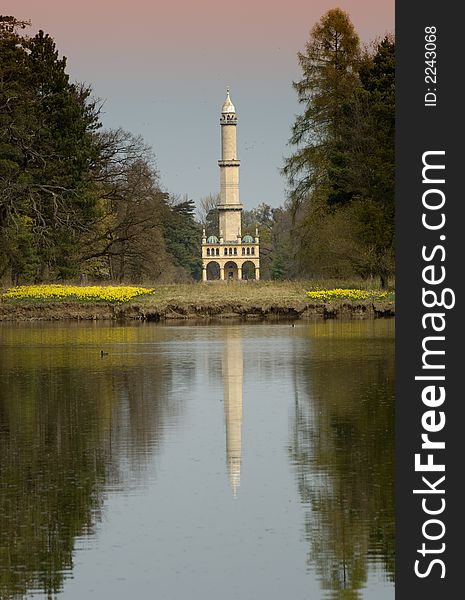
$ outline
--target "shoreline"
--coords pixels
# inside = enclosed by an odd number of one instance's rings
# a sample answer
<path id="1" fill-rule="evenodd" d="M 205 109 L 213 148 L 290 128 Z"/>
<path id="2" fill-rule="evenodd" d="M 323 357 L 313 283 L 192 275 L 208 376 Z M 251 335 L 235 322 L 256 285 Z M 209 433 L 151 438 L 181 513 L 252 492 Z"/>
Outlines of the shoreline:
<path id="1" fill-rule="evenodd" d="M 290 302 L 276 303 L 224 302 L 207 303 L 177 302 L 163 303 L 134 301 L 123 304 L 114 304 L 98 302 L 82 303 L 84 302 L 45 302 L 38 304 L 0 302 L 0 322 L 54 321 L 107 320 L 119 321 L 132 320 L 146 321 L 197 320 L 212 320 L 235 319 L 247 320 L 298 319 L 367 319 L 395 317 L 395 304 L 390 302 L 381 302 L 365 301 L 361 302 L 335 301 L 326 303 L 318 302 Z"/>

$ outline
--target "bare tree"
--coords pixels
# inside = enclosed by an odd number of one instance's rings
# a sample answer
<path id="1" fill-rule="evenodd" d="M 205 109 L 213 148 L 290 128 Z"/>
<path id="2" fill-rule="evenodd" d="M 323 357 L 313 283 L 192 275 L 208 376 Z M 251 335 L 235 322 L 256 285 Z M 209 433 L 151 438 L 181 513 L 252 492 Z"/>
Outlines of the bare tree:
<path id="1" fill-rule="evenodd" d="M 24 29 L 29 26 L 31 26 L 31 20 L 19 20 L 12 16 L 0 15 L 0 31 L 11 33 L 15 33 L 17 29 Z"/>
<path id="2" fill-rule="evenodd" d="M 220 195 L 218 194 L 209 194 L 201 198 L 199 203 L 198 212 L 198 217 L 199 221 L 203 227 L 207 227 L 208 215 L 212 210 L 216 209 L 219 203 L 220 199 Z"/>
<path id="3" fill-rule="evenodd" d="M 99 134 L 99 142 L 101 149 L 100 162 L 96 179 L 100 191 L 99 209 L 96 213 L 94 222 L 82 247 L 81 263 L 87 263 L 86 271 L 95 277 L 106 276 L 119 281 L 157 279 L 171 260 L 166 251 L 162 225 L 167 206 L 167 194 L 161 190 L 153 153 L 150 147 L 145 144 L 142 138 L 119 129 Z"/>

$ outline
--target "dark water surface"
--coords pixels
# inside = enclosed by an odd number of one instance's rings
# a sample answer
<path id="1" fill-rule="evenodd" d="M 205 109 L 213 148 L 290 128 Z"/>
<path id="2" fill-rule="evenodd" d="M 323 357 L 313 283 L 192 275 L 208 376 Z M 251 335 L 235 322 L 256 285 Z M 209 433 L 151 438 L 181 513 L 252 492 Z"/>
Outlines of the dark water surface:
<path id="1" fill-rule="evenodd" d="M 191 325 L 63 323 L 0 325 L 0 599 L 10 598 L 212 600 L 394 599 L 394 547 L 393 423 L 394 415 L 394 320 L 264 324 Z"/>

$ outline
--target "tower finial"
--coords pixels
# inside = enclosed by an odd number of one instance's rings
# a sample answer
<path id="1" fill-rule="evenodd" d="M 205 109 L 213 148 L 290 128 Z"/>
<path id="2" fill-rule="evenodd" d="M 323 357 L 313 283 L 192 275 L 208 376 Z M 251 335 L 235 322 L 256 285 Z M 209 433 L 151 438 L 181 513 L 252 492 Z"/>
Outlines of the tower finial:
<path id="1" fill-rule="evenodd" d="M 222 109 L 222 113 L 235 113 L 235 108 L 231 100 L 230 95 L 230 88 L 231 87 L 227 86 L 227 95 L 224 103 Z"/>

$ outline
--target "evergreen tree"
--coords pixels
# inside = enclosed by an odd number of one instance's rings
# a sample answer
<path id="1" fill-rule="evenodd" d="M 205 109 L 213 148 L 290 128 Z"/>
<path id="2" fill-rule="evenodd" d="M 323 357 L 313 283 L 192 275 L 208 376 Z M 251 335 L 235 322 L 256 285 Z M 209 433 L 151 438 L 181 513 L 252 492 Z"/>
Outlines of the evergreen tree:
<path id="1" fill-rule="evenodd" d="M 394 70 L 394 42 L 387 36 L 374 51 L 360 52 L 358 37 L 346 13 L 337 8 L 327 12 L 313 28 L 305 52 L 298 55 L 304 77 L 294 85 L 305 112 L 296 118 L 290 143 L 296 146 L 294 154 L 287 159 L 283 170 L 290 184 L 289 204 L 296 220 L 296 232 L 299 242 L 298 258 L 304 275 L 347 276 L 354 274 L 379 277 L 382 287 L 386 286 L 394 264 L 394 97 L 395 91 Z"/>
<path id="2" fill-rule="evenodd" d="M 361 63 L 359 72 L 361 85 L 351 102 L 350 119 L 347 125 L 347 147 L 345 151 L 345 171 L 341 179 L 343 191 L 351 194 L 352 204 L 350 208 L 355 225 L 354 232 L 354 241 L 363 250 L 354 256 L 356 269 L 362 275 L 373 274 L 379 276 L 382 288 L 387 285 L 388 276 L 394 272 L 394 226 L 395 204 L 395 46 L 392 39 L 385 37 L 377 46 L 374 53 L 367 53 Z"/>
<path id="3" fill-rule="evenodd" d="M 201 226 L 195 220 L 195 202 L 185 197 L 182 199 L 172 199 L 167 205 L 168 212 L 165 215 L 163 224 L 167 248 L 181 272 L 184 272 L 184 278 L 192 278 L 198 281 L 201 277 L 202 268 L 201 253 L 201 237 L 202 233 Z"/>
<path id="4" fill-rule="evenodd" d="M 305 48 L 305 53 L 299 53 L 298 57 L 303 76 L 301 80 L 292 84 L 298 95 L 299 103 L 303 105 L 305 112 L 297 117 L 292 129 L 291 144 L 297 146 L 295 153 L 285 161 L 284 172 L 288 177 L 291 188 L 291 198 L 294 210 L 307 199 L 309 194 L 315 195 L 323 189 L 330 202 L 337 203 L 346 200 L 339 191 L 338 172 L 342 166 L 343 146 L 345 142 L 345 127 L 348 102 L 359 84 L 357 69 L 360 54 L 359 39 L 347 14 L 337 7 L 327 12 L 313 28 Z"/>
<path id="5" fill-rule="evenodd" d="M 54 276 L 67 277 L 77 272 L 76 255 L 80 235 L 92 218 L 97 199 L 92 178 L 93 166 L 98 155 L 94 133 L 99 127 L 97 106 L 90 98 L 90 89 L 70 83 L 66 70 L 66 58 L 59 58 L 53 39 L 42 31 L 32 38 L 21 36 L 17 33 L 18 26 L 12 17 L 2 17 L 0 32 L 0 184 L 0 221 L 3 258 L 0 274 L 11 270 L 12 279 L 25 278 L 44 278 L 50 271 Z M 16 235 L 30 235 L 31 241 L 27 254 L 22 253 Z"/>

